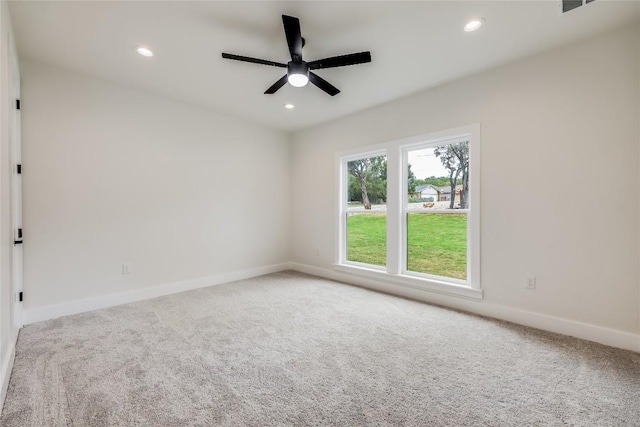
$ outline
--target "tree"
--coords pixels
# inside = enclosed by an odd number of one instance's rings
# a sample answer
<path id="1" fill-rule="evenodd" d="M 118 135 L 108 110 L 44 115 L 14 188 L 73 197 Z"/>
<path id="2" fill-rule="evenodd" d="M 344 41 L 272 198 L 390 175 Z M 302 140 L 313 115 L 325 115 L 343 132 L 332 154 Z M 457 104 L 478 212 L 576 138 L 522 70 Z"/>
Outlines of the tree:
<path id="1" fill-rule="evenodd" d="M 454 209 L 455 201 L 456 185 L 458 181 L 458 177 L 462 174 L 462 186 L 460 194 L 460 207 L 465 210 L 468 206 L 469 155 L 468 141 L 435 147 L 434 152 L 435 156 L 440 158 L 443 165 L 449 172 L 449 180 L 451 188 L 451 194 L 450 209 Z"/>
<path id="2" fill-rule="evenodd" d="M 418 184 L 416 177 L 411 168 L 411 164 L 408 164 L 408 176 L 407 174 L 408 180 L 408 194 L 411 195 L 411 194 L 415 193 L 415 189 Z"/>
<path id="3" fill-rule="evenodd" d="M 348 162 L 348 168 L 349 174 L 355 178 L 360 185 L 361 199 L 365 209 L 370 210 L 371 208 L 371 204 L 368 193 L 368 186 L 371 176 L 374 164 L 376 158 L 367 158 Z"/>
<path id="4" fill-rule="evenodd" d="M 371 209 L 372 202 L 377 203 L 386 202 L 387 196 L 387 160 L 386 156 L 379 156 L 348 162 L 349 180 L 349 200 L 360 201 L 363 203 L 365 209 Z M 410 194 L 414 192 L 416 184 L 416 177 L 411 169 L 411 165 L 408 165 L 408 189 Z"/>
<path id="5" fill-rule="evenodd" d="M 434 177 L 436 176 L 431 176 L 426 178 L 420 179 L 416 179 L 414 183 L 417 186 L 428 184 L 437 187 L 444 187 L 450 184 L 450 180 L 448 176 Z M 457 185 L 461 185 L 462 181 L 459 177 L 456 184 Z"/>
<path id="6" fill-rule="evenodd" d="M 362 202 L 362 197 L 361 186 L 357 179 L 353 176 L 349 174 L 348 200 L 352 202 Z"/>
<path id="7" fill-rule="evenodd" d="M 368 183 L 369 195 L 369 199 L 374 203 L 381 203 L 386 202 L 387 194 L 387 160 L 385 156 L 380 156 L 371 158 L 372 164 L 371 170 L 372 170 Z"/>

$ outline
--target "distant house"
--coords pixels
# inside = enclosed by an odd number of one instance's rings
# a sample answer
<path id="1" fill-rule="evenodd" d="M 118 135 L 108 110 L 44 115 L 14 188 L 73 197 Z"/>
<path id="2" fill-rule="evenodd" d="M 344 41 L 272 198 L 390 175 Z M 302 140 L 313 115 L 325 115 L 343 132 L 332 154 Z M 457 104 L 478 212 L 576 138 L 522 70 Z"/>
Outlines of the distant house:
<path id="1" fill-rule="evenodd" d="M 451 195 L 451 186 L 446 186 L 444 187 L 438 187 L 439 192 L 439 196 L 438 201 L 450 201 L 452 196 Z M 460 201 L 460 196 L 462 189 L 462 185 L 457 185 L 455 188 L 455 199 L 454 203 L 459 205 Z"/>
<path id="2" fill-rule="evenodd" d="M 416 187 L 412 196 L 414 198 L 426 201 L 432 201 L 434 202 L 439 200 L 440 193 L 437 187 L 429 184 L 424 184 L 426 185 L 421 185 Z M 431 198 L 433 200 L 427 200 Z"/>

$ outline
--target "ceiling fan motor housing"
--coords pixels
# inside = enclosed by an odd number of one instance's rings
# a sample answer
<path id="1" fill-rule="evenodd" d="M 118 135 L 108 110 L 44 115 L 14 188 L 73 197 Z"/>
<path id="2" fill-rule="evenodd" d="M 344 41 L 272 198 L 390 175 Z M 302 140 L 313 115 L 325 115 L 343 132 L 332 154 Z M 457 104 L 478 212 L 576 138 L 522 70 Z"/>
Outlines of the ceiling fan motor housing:
<path id="1" fill-rule="evenodd" d="M 287 80 L 289 84 L 295 87 L 304 87 L 309 81 L 309 67 L 307 63 L 303 61 L 298 61 L 294 60 L 287 63 Z"/>
<path id="2" fill-rule="evenodd" d="M 290 61 L 287 65 L 287 75 L 289 76 L 293 74 L 298 74 L 305 75 L 308 79 L 309 73 L 309 66 L 304 62 L 298 62 Z"/>

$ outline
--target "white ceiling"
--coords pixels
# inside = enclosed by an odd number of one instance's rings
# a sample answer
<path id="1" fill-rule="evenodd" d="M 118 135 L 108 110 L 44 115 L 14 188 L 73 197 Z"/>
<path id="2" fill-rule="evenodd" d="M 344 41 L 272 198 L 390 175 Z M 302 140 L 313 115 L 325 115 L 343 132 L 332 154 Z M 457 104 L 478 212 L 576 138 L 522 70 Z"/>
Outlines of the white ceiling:
<path id="1" fill-rule="evenodd" d="M 68 68 L 193 104 L 204 106 L 289 131 L 300 129 L 377 105 L 408 94 L 512 61 L 637 20 L 640 16 L 640 2 L 599 0 L 563 15 L 558 15 L 558 1 L 460 1 L 398 2 L 325 1 L 321 2 L 161 1 L 71 1 L 11 1 L 10 9 L 20 57 Z M 306 43 L 302 56 L 308 61 L 336 55 L 368 50 L 372 51 L 372 63 L 316 72 L 343 91 L 332 98 L 311 85 L 298 89 L 287 85 L 274 95 L 263 95 L 264 91 L 284 74 L 284 69 L 221 59 L 222 51 L 287 63 L 289 59 L 281 18 L 282 13 L 298 17 Z M 475 33 L 465 33 L 462 28 L 471 17 L 484 17 L 487 23 Z M 140 43 L 148 46 L 157 54 L 151 59 L 140 57 L 133 48 Z M 295 110 L 284 110 L 285 103 L 296 104 Z"/>

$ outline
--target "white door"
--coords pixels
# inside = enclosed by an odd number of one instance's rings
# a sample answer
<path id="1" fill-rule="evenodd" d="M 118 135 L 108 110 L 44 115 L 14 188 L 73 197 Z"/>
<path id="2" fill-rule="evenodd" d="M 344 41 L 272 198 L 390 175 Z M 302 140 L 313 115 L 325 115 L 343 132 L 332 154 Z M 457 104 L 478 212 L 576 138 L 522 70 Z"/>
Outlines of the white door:
<path id="1" fill-rule="evenodd" d="M 11 141 L 10 145 L 12 164 L 12 224 L 14 236 L 14 241 L 12 255 L 13 321 L 13 328 L 20 328 L 22 324 L 22 304 L 21 300 L 23 272 L 22 215 L 21 134 L 21 120 L 18 105 L 20 97 L 20 79 L 16 54 L 10 41 L 9 46 L 9 67 L 10 89 L 11 95 L 9 99 L 11 115 L 9 122 L 9 129 Z"/>

